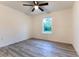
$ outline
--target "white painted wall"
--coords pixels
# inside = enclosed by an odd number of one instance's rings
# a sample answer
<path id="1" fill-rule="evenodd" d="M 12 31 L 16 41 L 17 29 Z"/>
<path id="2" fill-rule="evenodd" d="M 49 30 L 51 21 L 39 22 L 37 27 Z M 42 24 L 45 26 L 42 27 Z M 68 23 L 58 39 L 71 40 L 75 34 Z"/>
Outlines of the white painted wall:
<path id="1" fill-rule="evenodd" d="M 73 13 L 74 25 L 74 37 L 73 44 L 75 49 L 79 56 L 79 2 L 78 1 L 74 3 L 73 9 Z"/>
<path id="2" fill-rule="evenodd" d="M 11 44 L 24 40 L 30 38 L 31 34 L 31 20 L 29 16 L 25 15 L 25 14 L 20 12 L 16 10 L 3 5 L 0 5 L 0 47 L 1 47 Z"/>
<path id="3" fill-rule="evenodd" d="M 44 14 L 38 15 L 32 17 L 33 21 L 32 20 L 33 26 L 33 32 L 32 37 L 43 39 L 54 41 L 66 43 L 68 43 L 72 44 L 73 39 L 72 36 L 73 32 L 72 31 L 72 8 L 68 8 L 70 9 L 67 9 L 59 11 L 53 12 L 48 14 Z M 42 31 L 42 21 L 44 17 L 46 17 L 47 16 L 51 16 L 53 20 L 54 21 L 52 21 L 54 26 L 54 30 L 52 34 L 48 34 L 47 36 L 47 34 L 43 34 Z M 53 27 L 53 26 L 52 25 L 52 27 Z"/>

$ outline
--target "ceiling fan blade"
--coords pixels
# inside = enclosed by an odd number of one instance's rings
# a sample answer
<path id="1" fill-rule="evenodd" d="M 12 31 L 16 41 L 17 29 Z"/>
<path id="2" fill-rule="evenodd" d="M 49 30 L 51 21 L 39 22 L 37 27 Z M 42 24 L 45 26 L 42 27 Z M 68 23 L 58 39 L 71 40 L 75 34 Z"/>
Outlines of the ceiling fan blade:
<path id="1" fill-rule="evenodd" d="M 35 1 L 33 1 L 34 5 L 36 5 Z"/>
<path id="2" fill-rule="evenodd" d="M 44 6 L 49 4 L 47 3 L 41 3 L 43 4 L 39 4 L 39 6 Z"/>
<path id="3" fill-rule="evenodd" d="M 38 0 L 37 2 L 36 0 L 38 6 L 39 3 Z"/>
<path id="4" fill-rule="evenodd" d="M 43 11 L 45 11 L 43 9 L 39 7 L 40 10 Z"/>
<path id="5" fill-rule="evenodd" d="M 34 7 L 32 10 L 32 13 L 35 9 Z"/>
<path id="6" fill-rule="evenodd" d="M 22 5 L 25 6 L 32 6 L 34 5 L 24 4 Z"/>

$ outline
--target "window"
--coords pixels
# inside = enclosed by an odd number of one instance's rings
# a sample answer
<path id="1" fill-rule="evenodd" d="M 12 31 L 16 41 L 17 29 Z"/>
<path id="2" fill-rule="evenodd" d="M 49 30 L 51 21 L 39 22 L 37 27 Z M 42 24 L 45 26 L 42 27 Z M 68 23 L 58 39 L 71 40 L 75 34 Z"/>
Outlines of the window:
<path id="1" fill-rule="evenodd" d="M 42 25 L 42 29 L 43 33 L 52 33 L 52 18 L 50 17 L 45 17 L 43 20 Z"/>

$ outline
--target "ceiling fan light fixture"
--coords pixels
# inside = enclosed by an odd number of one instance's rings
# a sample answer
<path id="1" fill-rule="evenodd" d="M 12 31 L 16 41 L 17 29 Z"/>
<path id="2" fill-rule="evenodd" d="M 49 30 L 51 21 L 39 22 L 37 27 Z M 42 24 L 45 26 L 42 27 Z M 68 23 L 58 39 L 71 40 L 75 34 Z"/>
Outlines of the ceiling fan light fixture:
<path id="1" fill-rule="evenodd" d="M 38 6 L 34 6 L 34 7 L 37 11 L 38 7 Z"/>
<path id="2" fill-rule="evenodd" d="M 40 7 L 43 6 L 47 6 L 49 4 L 47 3 L 40 3 L 37 1 L 33 1 L 33 4 L 28 5 L 30 4 L 23 4 L 23 6 L 32 6 L 33 7 L 31 11 L 33 12 L 34 10 L 38 10 L 38 9 L 42 11 L 43 11 L 45 10 Z"/>

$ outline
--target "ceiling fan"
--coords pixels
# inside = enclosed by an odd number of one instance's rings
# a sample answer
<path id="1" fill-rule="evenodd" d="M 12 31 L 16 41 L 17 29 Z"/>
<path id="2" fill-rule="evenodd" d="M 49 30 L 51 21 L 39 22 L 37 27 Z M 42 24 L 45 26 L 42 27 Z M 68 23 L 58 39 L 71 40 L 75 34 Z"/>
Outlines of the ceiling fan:
<path id="1" fill-rule="evenodd" d="M 25 4 L 22 5 L 25 6 L 32 6 L 33 7 L 32 12 L 36 9 L 41 9 L 39 10 L 43 11 L 45 10 L 41 8 L 41 6 L 45 6 L 49 4 L 47 3 L 40 3 L 37 1 L 33 1 L 33 5 Z"/>

